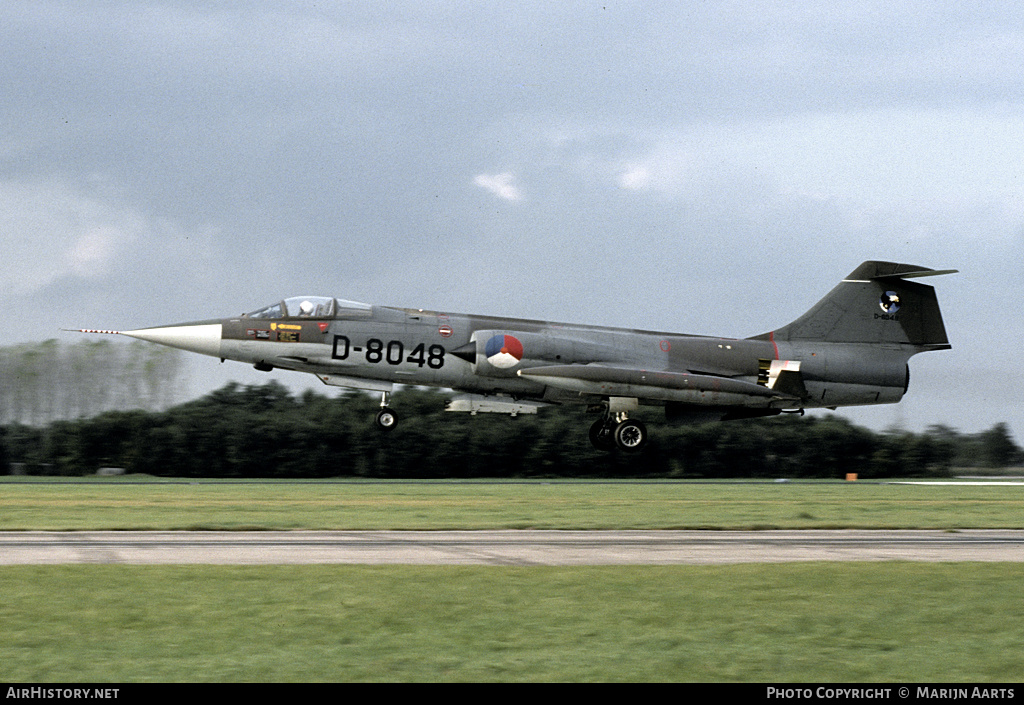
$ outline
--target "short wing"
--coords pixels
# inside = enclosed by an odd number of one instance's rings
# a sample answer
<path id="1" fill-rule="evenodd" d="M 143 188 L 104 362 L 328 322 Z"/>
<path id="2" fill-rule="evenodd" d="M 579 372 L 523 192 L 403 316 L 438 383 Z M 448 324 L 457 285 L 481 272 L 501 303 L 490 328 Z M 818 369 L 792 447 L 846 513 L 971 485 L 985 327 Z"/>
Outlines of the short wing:
<path id="1" fill-rule="evenodd" d="M 752 382 L 710 375 L 590 365 L 537 366 L 519 371 L 520 376 L 555 388 L 589 394 L 692 403 L 739 404 L 757 400 L 764 404 L 771 400 L 798 401 L 799 397 Z"/>

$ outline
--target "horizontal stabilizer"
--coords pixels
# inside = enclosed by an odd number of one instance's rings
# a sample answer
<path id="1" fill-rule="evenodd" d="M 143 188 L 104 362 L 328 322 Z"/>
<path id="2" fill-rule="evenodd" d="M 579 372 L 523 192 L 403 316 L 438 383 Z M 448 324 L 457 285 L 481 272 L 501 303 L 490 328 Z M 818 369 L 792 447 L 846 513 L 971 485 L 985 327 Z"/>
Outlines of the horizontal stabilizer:
<path id="1" fill-rule="evenodd" d="M 895 279 L 906 279 L 959 273 L 956 269 L 937 270 L 915 265 L 878 261 L 867 261 L 863 263 L 848 276 L 844 281 L 861 281 Z"/>

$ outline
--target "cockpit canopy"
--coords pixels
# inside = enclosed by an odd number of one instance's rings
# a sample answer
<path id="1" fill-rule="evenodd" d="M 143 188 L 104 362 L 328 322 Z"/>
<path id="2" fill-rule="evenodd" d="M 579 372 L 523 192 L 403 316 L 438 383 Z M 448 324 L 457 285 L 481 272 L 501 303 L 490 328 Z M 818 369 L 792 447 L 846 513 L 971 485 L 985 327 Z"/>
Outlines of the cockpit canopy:
<path id="1" fill-rule="evenodd" d="M 341 318 L 368 318 L 372 312 L 372 307 L 367 304 L 328 297 L 314 296 L 291 297 L 253 312 L 246 314 L 247 318 L 268 319 L 297 318 L 326 319 Z"/>

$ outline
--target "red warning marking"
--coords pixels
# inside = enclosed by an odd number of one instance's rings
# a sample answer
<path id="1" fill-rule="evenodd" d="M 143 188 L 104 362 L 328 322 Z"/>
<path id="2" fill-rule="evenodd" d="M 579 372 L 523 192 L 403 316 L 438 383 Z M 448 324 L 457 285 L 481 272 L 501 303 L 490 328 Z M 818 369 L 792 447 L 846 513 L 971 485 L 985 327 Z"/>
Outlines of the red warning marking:
<path id="1" fill-rule="evenodd" d="M 442 337 L 447 338 L 452 336 L 454 331 L 452 327 L 446 324 L 440 326 L 438 330 L 439 333 Z"/>

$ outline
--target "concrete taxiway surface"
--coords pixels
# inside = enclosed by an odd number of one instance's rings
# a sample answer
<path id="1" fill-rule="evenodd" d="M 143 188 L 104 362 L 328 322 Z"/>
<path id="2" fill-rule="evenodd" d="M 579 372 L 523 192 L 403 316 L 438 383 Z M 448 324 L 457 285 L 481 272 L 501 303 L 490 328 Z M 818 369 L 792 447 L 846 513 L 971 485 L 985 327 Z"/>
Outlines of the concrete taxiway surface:
<path id="1" fill-rule="evenodd" d="M 161 532 L 0 532 L 0 564 L 60 564 L 83 563 L 137 564 L 440 564 L 526 565 L 707 564 L 805 561 L 1024 561 L 1024 531 L 1003 530 L 921 531 L 802 530 L 798 531 L 572 531 L 504 530 L 500 531 L 419 531 Z"/>

